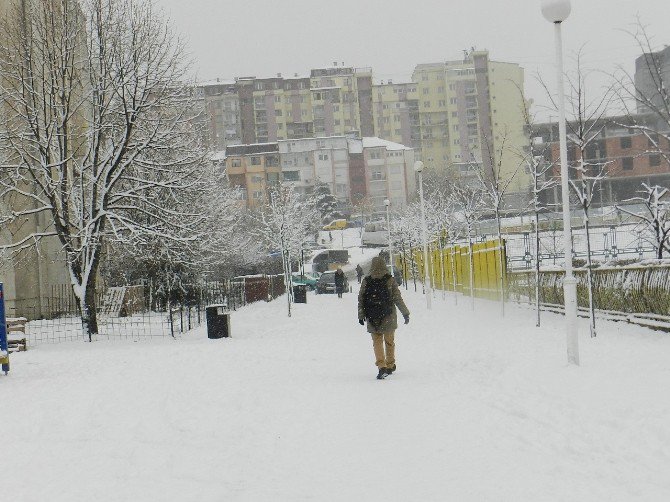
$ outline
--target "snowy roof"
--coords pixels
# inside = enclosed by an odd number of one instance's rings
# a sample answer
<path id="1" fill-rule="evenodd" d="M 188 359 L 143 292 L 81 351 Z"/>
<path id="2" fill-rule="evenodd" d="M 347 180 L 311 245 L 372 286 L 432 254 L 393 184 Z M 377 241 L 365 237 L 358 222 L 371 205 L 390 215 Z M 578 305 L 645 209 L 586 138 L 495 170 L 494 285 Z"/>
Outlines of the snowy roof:
<path id="1" fill-rule="evenodd" d="M 218 86 L 227 85 L 233 85 L 236 83 L 234 80 L 215 79 L 211 80 L 210 80 L 196 84 L 200 87 Z"/>
<path id="2" fill-rule="evenodd" d="M 362 138 L 363 148 L 378 148 L 382 147 L 388 150 L 411 150 L 411 148 L 401 144 L 382 139 L 378 137 L 366 137 Z"/>
<path id="3" fill-rule="evenodd" d="M 340 89 L 340 87 L 334 86 L 329 86 L 327 87 L 311 87 L 310 90 L 312 91 L 331 90 L 336 89 Z"/>
<path id="4" fill-rule="evenodd" d="M 263 153 L 271 153 L 279 151 L 278 144 L 277 142 L 272 142 L 268 143 L 260 143 L 236 145 L 228 145 L 225 152 L 226 156 L 233 155 L 249 155 Z"/>

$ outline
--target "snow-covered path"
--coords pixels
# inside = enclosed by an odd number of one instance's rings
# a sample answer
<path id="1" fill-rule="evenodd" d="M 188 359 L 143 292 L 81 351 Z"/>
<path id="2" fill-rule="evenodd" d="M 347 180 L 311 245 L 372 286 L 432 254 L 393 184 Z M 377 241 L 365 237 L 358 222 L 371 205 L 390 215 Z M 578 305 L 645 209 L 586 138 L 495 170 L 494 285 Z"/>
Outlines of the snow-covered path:
<path id="1" fill-rule="evenodd" d="M 48 501 L 357 501 L 534 500 L 610 501 L 670 500 L 670 336 L 611 322 L 593 341 L 581 329 L 581 368 L 567 366 L 562 318 L 546 315 L 543 329 L 535 329 L 531 312 L 512 306 L 503 320 L 496 305 L 480 301 L 473 315 L 465 298 L 456 307 L 438 293 L 433 311 L 427 312 L 421 295 L 402 289 L 412 313 L 410 325 L 401 327 L 396 335 L 398 372 L 384 381 L 377 381 L 370 338 L 356 322 L 355 294 L 308 296 L 308 304 L 294 306 L 292 319 L 285 316 L 285 301 L 257 304 L 233 314 L 232 339 L 208 340 L 203 329 L 180 340 L 118 341 L 41 346 L 13 357 L 10 377 L 0 378 L 0 420 L 2 424 L 0 485 L 4 500 Z"/>

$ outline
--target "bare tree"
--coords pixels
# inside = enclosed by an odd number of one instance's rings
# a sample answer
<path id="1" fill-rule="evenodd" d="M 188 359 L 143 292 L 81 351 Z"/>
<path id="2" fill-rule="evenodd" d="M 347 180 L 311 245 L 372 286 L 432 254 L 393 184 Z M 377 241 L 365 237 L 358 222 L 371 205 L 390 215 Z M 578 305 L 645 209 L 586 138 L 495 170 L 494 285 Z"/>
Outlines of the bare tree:
<path id="1" fill-rule="evenodd" d="M 496 224 L 496 235 L 500 249 L 498 255 L 499 276 L 498 281 L 501 303 L 501 312 L 504 317 L 505 310 L 505 290 L 503 252 L 503 242 L 501 225 L 502 213 L 505 208 L 505 198 L 510 187 L 523 165 L 519 162 L 512 172 L 503 172 L 503 154 L 507 147 L 507 136 L 505 132 L 501 140 L 499 150 L 494 151 L 491 141 L 487 140 L 483 142 L 486 147 L 486 161 L 476 165 L 478 178 L 486 204 L 485 208 L 493 213 Z"/>
<path id="2" fill-rule="evenodd" d="M 40 0 L 20 3 L 14 18 L 22 22 L 4 21 L 7 44 L 0 48 L 0 66 L 3 76 L 0 91 L 5 112 L 2 124 L 2 143 L 11 164 L 11 177 L 3 183 L 2 195 L 27 200 L 8 216 L 14 219 L 37 213 L 46 215 L 50 225 L 11 245 L 18 250 L 53 235 L 60 241 L 75 294 L 79 301 L 84 329 L 90 335 L 98 332 L 95 293 L 102 254 L 106 241 L 142 239 L 147 234 L 196 246 L 201 234 L 187 232 L 194 220 L 200 218 L 187 203 L 166 208 L 162 199 L 167 192 L 174 197 L 192 185 L 203 156 L 199 135 L 194 126 L 198 112 L 190 89 L 182 84 L 187 68 L 183 45 L 150 3 L 133 0 Z"/>
<path id="3" fill-rule="evenodd" d="M 469 186 L 462 183 L 456 183 L 452 185 L 451 196 L 451 204 L 454 209 L 454 219 L 459 223 L 463 230 L 463 235 L 467 238 L 469 254 L 469 277 L 471 302 L 471 306 L 474 311 L 474 270 L 473 239 L 476 231 L 475 227 L 481 216 L 482 211 L 485 207 L 485 203 L 481 189 Z"/>
<path id="4" fill-rule="evenodd" d="M 532 197 L 530 201 L 530 206 L 533 214 L 535 265 L 535 292 L 536 326 L 541 327 L 540 293 L 540 214 L 547 209 L 541 194 L 557 185 L 557 181 L 550 176 L 554 164 L 545 160 L 546 152 L 536 152 L 532 134 L 529 134 L 527 146 L 517 152 L 520 164 L 525 166 L 532 179 Z M 522 113 L 526 129 L 532 132 L 534 122 L 527 104 L 524 99 L 522 106 Z"/>
<path id="5" fill-rule="evenodd" d="M 636 213 L 629 210 L 624 206 L 616 206 L 623 212 L 633 217 L 638 220 L 639 224 L 643 226 L 648 236 L 648 241 L 654 246 L 657 258 L 662 259 L 664 250 L 670 252 L 670 245 L 667 238 L 670 234 L 670 210 L 669 189 L 655 185 L 648 185 L 642 182 L 642 188 L 638 191 L 643 195 L 626 200 L 630 203 L 640 204 L 644 207 L 645 211 L 641 213 Z"/>
<path id="6" fill-rule="evenodd" d="M 298 256 L 303 243 L 314 233 L 314 225 L 320 221 L 320 215 L 315 199 L 308 200 L 301 197 L 291 184 L 279 183 L 270 188 L 268 204 L 257 212 L 251 215 L 256 224 L 250 231 L 261 239 L 266 246 L 268 250 L 279 251 L 282 257 L 282 265 L 287 293 L 288 316 L 291 317 L 291 264 L 292 256 Z"/>
<path id="7" fill-rule="evenodd" d="M 606 116 L 612 100 L 612 88 L 608 88 L 593 100 L 588 93 L 586 82 L 592 72 L 584 67 L 582 61 L 582 49 L 576 54 L 576 67 L 574 72 L 567 75 L 569 94 L 567 98 L 567 107 L 571 117 L 566 121 L 568 143 L 574 147 L 576 161 L 568 166 L 576 174 L 569 179 L 569 184 L 576 197 L 582 212 L 587 248 L 586 266 L 591 336 L 596 337 L 595 310 L 593 300 L 593 283 L 591 249 L 591 239 L 589 225 L 589 212 L 595 195 L 601 187 L 602 182 L 607 176 L 607 170 L 612 161 L 604 160 L 604 148 L 601 144 L 603 133 L 607 126 Z M 551 94 L 547 92 L 551 99 Z"/>

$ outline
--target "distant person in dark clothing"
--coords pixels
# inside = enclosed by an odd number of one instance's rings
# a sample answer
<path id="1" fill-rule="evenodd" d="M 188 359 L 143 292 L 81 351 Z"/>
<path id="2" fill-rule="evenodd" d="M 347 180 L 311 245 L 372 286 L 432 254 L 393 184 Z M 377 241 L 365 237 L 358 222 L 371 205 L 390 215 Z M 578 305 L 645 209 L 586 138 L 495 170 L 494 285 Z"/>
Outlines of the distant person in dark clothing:
<path id="1" fill-rule="evenodd" d="M 403 275 L 401 270 L 394 266 L 393 269 L 393 274 L 394 278 L 399 286 L 402 286 L 403 282 Z"/>
<path id="2" fill-rule="evenodd" d="M 361 267 L 359 263 L 356 268 L 357 279 L 359 284 L 360 284 L 363 276 L 364 275 L 362 267 Z"/>
<path id="3" fill-rule="evenodd" d="M 341 268 L 338 268 L 334 274 L 335 282 L 335 289 L 337 294 L 340 299 L 344 291 L 346 280 L 345 275 Z"/>

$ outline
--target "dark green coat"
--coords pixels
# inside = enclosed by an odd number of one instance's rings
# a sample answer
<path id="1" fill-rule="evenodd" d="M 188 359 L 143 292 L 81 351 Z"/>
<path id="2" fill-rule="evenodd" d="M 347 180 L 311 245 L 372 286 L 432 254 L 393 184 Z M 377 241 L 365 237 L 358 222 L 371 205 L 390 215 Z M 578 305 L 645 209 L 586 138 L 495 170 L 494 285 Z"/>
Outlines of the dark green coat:
<path id="1" fill-rule="evenodd" d="M 398 328 L 396 306 L 404 316 L 409 316 L 409 311 L 403 300 L 397 283 L 394 278 L 389 275 L 387 281 L 387 287 L 389 288 L 391 300 L 395 306 L 390 314 L 383 318 L 379 326 L 375 328 L 368 320 L 367 325 L 367 331 L 370 333 L 388 333 L 396 330 Z M 358 319 L 365 319 L 364 308 L 364 297 L 367 280 L 371 277 L 375 279 L 381 278 L 388 274 L 386 265 L 382 258 L 375 257 L 373 260 L 370 275 L 365 277 L 362 282 L 358 297 Z"/>

